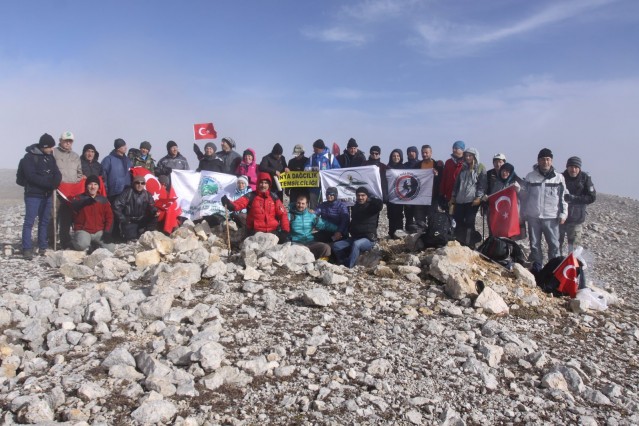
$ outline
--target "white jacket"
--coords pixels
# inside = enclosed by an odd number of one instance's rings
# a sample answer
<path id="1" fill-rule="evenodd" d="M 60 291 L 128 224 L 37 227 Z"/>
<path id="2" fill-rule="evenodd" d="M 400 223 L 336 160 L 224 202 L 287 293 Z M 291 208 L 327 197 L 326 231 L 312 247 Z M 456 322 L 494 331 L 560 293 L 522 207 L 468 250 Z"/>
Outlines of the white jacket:
<path id="1" fill-rule="evenodd" d="M 524 218 L 539 219 L 555 219 L 566 220 L 568 212 L 568 204 L 564 199 L 564 194 L 568 193 L 563 175 L 556 172 L 553 167 L 545 177 L 539 172 L 537 164 L 535 165 L 532 172 L 528 173 L 524 180 L 521 192 L 522 204 L 522 210 Z"/>

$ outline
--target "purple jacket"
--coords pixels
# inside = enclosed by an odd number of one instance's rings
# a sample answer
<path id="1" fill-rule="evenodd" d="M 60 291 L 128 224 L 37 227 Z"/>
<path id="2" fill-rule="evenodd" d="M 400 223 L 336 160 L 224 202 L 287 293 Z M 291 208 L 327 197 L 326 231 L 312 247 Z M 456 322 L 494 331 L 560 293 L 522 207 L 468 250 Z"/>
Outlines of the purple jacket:
<path id="1" fill-rule="evenodd" d="M 332 202 L 327 201 L 320 203 L 315 212 L 318 216 L 327 221 L 337 225 L 338 230 L 343 236 L 347 235 L 348 227 L 350 218 L 347 205 L 338 199 Z"/>

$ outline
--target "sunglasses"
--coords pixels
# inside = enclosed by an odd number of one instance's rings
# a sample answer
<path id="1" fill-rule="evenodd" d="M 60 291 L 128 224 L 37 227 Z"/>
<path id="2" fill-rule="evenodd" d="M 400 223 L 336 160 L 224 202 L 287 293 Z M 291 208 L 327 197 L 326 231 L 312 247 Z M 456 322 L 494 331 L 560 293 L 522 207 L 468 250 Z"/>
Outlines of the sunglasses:
<path id="1" fill-rule="evenodd" d="M 141 185 L 145 186 L 147 184 L 144 182 L 136 181 L 135 184 L 137 185 Z"/>

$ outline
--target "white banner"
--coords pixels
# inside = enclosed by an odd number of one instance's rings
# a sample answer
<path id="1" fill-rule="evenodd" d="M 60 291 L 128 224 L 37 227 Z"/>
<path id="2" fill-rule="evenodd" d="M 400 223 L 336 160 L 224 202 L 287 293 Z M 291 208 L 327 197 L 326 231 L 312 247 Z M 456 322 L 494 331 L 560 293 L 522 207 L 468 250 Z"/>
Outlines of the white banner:
<path id="1" fill-rule="evenodd" d="M 386 174 L 388 185 L 388 201 L 394 204 L 425 205 L 430 205 L 432 201 L 432 190 L 434 177 L 433 169 L 387 169 Z"/>
<path id="2" fill-rule="evenodd" d="M 358 187 L 363 186 L 369 191 L 370 196 L 383 199 L 380 174 L 378 166 L 373 165 L 369 166 L 323 170 L 320 171 L 320 177 L 323 195 L 328 187 L 335 187 L 338 191 L 338 199 L 344 202 L 348 205 L 353 205 L 355 202 L 355 192 Z"/>
<path id="3" fill-rule="evenodd" d="M 171 174 L 171 183 L 178 199 L 178 203 L 182 210 L 182 216 L 194 220 L 200 219 L 204 216 L 215 214 L 220 214 L 224 215 L 224 208 L 221 203 L 221 199 L 223 195 L 231 195 L 235 193 L 237 177 L 233 175 L 207 171 L 198 172 L 194 171 L 173 170 Z"/>

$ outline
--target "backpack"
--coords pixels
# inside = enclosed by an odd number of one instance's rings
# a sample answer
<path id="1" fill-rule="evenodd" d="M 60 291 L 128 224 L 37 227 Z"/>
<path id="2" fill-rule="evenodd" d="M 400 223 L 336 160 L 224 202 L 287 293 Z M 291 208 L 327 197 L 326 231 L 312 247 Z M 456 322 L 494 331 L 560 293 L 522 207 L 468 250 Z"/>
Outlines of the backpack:
<path id="1" fill-rule="evenodd" d="M 521 264 L 525 264 L 526 257 L 521 248 L 514 240 L 504 237 L 489 236 L 477 249 L 477 251 L 494 261 L 510 269 L 513 262 Z"/>
<path id="2" fill-rule="evenodd" d="M 541 289 L 543 291 L 547 293 L 551 293 L 556 296 L 561 296 L 566 295 L 558 290 L 560 282 L 554 275 L 555 269 L 564 261 L 565 257 L 559 256 L 550 260 L 540 271 L 535 274 L 535 279 L 537 284 Z M 581 289 L 586 287 L 586 282 L 585 275 L 583 272 L 583 263 L 578 260 L 580 267 L 576 268 L 578 280 L 578 288 Z"/>
<path id="3" fill-rule="evenodd" d="M 452 219 L 447 213 L 441 212 L 435 212 L 429 215 L 428 220 L 427 228 L 420 238 L 422 239 L 425 248 L 437 248 L 446 246 L 449 241 L 453 238 L 454 225 Z"/>
<path id="4" fill-rule="evenodd" d="M 27 156 L 26 155 L 19 161 L 18 168 L 16 174 L 16 184 L 23 187 L 28 183 L 26 177 L 24 170 L 24 164 Z M 36 155 L 34 156 L 35 160 L 35 164 L 37 165 L 40 156 Z"/>

